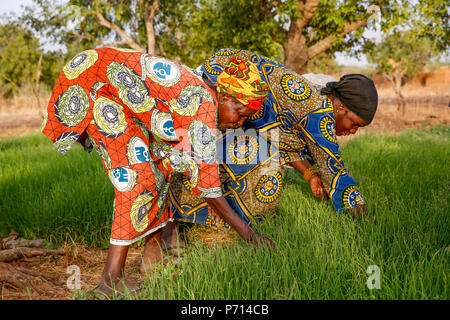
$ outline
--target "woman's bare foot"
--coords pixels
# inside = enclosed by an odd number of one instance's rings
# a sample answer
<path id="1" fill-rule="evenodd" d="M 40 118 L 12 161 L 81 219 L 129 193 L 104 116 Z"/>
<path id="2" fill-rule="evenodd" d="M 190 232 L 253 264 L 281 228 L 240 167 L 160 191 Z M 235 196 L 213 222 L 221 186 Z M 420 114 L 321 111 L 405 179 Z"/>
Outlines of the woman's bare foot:
<path id="1" fill-rule="evenodd" d="M 162 231 L 160 230 L 151 234 L 146 237 L 146 243 L 144 249 L 140 270 L 142 273 L 146 273 L 152 270 L 153 266 L 159 262 L 163 261 L 164 257 L 163 251 L 161 247 L 161 237 Z"/>
<path id="2" fill-rule="evenodd" d="M 179 234 L 179 223 L 175 221 L 167 223 L 163 231 L 162 236 L 162 240 L 163 248 L 167 253 L 172 255 L 179 256 L 183 254 L 186 248 L 185 243 Z"/>
<path id="3" fill-rule="evenodd" d="M 112 299 L 114 293 L 122 294 L 125 290 L 125 286 L 129 290 L 136 288 L 136 285 L 132 283 L 127 281 L 124 276 L 125 272 L 125 263 L 128 251 L 129 246 L 123 246 L 110 244 L 106 261 L 105 265 L 100 282 L 99 287 L 94 291 L 105 296 Z"/>
<path id="4" fill-rule="evenodd" d="M 124 278 L 119 278 L 114 281 L 108 282 L 102 279 L 97 289 L 95 290 L 96 294 L 103 295 L 110 299 L 114 296 L 121 296 L 127 291 L 131 292 L 136 291 L 139 287 L 137 284 Z"/>

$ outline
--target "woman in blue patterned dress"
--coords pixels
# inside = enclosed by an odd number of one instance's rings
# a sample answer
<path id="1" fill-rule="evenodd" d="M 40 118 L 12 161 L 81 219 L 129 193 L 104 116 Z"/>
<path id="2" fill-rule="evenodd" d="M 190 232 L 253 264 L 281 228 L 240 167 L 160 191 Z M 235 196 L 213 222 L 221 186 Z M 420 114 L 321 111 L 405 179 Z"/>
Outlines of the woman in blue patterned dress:
<path id="1" fill-rule="evenodd" d="M 220 166 L 220 176 L 224 195 L 230 204 L 246 223 L 262 222 L 265 216 L 272 214 L 277 206 L 283 182 L 283 177 L 285 166 L 290 166 L 300 171 L 308 182 L 313 193 L 318 198 L 331 200 L 337 212 L 350 212 L 354 218 L 367 214 L 364 200 L 355 181 L 344 166 L 336 136 L 354 134 L 361 127 L 368 125 L 372 120 L 377 108 L 377 93 L 372 80 L 362 75 L 346 75 L 338 82 L 329 82 L 324 85 L 316 85 L 279 63 L 250 51 L 234 49 L 222 49 L 210 55 L 201 66 L 202 76 L 214 84 L 224 65 L 230 58 L 237 57 L 244 61 L 250 61 L 256 64 L 262 78 L 269 86 L 269 96 L 262 109 L 245 122 L 246 131 L 236 131 L 223 133 L 218 148 L 218 158 L 223 160 Z M 185 177 L 179 176 L 183 183 L 174 185 L 185 186 L 170 190 L 171 207 L 177 220 L 207 225 L 220 228 L 228 226 L 200 200 L 188 194 L 189 184 Z"/>

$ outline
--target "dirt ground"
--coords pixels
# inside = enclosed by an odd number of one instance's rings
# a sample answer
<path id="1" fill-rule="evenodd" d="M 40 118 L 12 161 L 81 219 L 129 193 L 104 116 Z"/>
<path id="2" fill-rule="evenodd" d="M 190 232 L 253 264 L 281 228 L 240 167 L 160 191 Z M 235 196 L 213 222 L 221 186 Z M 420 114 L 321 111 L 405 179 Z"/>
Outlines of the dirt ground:
<path id="1" fill-rule="evenodd" d="M 0 280 L 3 265 L 32 276 L 27 279 L 29 285 L 17 287 L 14 281 L 0 282 L 0 300 L 50 300 L 81 299 L 96 299 L 92 292 L 99 283 L 107 255 L 107 249 L 90 248 L 80 245 L 68 244 L 61 248 L 65 252 L 61 255 L 40 256 L 29 258 L 24 258 L 7 263 L 0 262 Z M 184 238 L 189 246 L 193 238 L 200 241 L 201 245 L 206 245 L 212 248 L 218 244 L 234 242 L 236 238 L 236 233 L 222 231 L 200 226 L 193 229 L 184 229 Z M 140 272 L 143 248 L 133 244 L 129 249 L 125 271 L 127 280 L 139 285 L 144 282 L 146 275 Z M 80 290 L 71 290 L 75 283 L 71 277 L 74 275 L 73 266 L 78 267 L 80 271 Z M 158 263 L 154 270 L 159 270 L 163 267 Z"/>
<path id="2" fill-rule="evenodd" d="M 68 271 L 68 266 L 77 265 L 81 271 L 81 290 L 91 290 L 98 284 L 106 257 L 107 251 L 94 248 L 88 248 L 78 245 L 65 245 L 63 255 L 27 258 L 8 263 L 9 266 L 35 274 L 45 279 L 46 283 L 55 288 L 50 292 L 43 292 L 39 289 L 39 285 L 32 285 L 28 288 L 19 288 L 7 282 L 0 282 L 0 300 L 35 299 L 68 299 L 77 297 L 77 293 L 68 289 L 67 282 L 71 275 Z M 434 126 L 442 124 L 449 125 L 450 117 L 449 98 L 448 94 L 436 96 L 428 99 L 424 98 L 420 99 L 410 98 L 407 105 L 405 116 L 399 115 L 392 96 L 386 95 L 380 97 L 379 109 L 371 125 L 360 130 L 357 135 L 372 132 L 397 133 L 405 129 L 421 127 L 425 124 Z M 42 111 L 23 108 L 13 108 L 8 112 L 3 107 L 0 111 L 0 140 L 5 138 L 23 136 L 27 134 L 40 132 L 42 120 Z M 130 247 L 126 268 L 129 279 L 137 283 L 142 283 L 144 278 L 139 271 L 142 248 Z M 232 237 L 223 232 L 205 229 L 199 233 L 187 235 L 188 239 L 191 236 L 199 237 L 204 244 L 211 244 L 218 239 L 222 242 L 227 241 L 232 241 Z M 338 139 L 344 143 L 355 136 Z"/>

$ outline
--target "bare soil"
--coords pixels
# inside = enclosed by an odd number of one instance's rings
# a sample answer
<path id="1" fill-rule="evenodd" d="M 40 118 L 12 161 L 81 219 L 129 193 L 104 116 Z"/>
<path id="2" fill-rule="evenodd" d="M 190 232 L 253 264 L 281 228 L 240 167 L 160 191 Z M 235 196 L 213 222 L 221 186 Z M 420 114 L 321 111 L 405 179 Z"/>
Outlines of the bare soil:
<path id="1" fill-rule="evenodd" d="M 0 281 L 0 300 L 60 300 L 82 298 L 92 299 L 95 295 L 86 293 L 95 289 L 99 283 L 107 255 L 107 249 L 90 248 L 80 245 L 68 244 L 63 247 L 64 255 L 42 256 L 22 259 L 7 263 L 0 262 L 0 279 L 2 279 L 1 274 L 6 269 L 1 267 L 7 266 L 13 278 L 19 278 L 25 274 L 26 285 L 17 281 Z M 184 232 L 188 245 L 194 238 L 202 244 L 210 247 L 235 241 L 236 236 L 234 232 L 225 232 L 200 226 Z M 143 248 L 133 244 L 129 250 L 125 272 L 128 280 L 138 285 L 143 283 L 147 275 L 140 273 L 140 267 L 142 259 Z M 74 266 L 80 268 L 80 290 L 72 290 L 73 284 L 70 277 L 74 274 L 69 267 Z M 160 270 L 160 264 L 155 266 L 155 270 Z M 81 295 L 83 290 L 85 294 Z"/>

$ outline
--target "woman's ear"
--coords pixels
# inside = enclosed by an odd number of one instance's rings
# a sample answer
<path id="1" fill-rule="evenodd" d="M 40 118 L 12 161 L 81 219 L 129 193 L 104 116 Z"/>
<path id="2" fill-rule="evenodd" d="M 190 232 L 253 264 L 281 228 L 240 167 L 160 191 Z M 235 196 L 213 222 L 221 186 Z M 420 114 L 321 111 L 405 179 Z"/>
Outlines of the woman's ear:
<path id="1" fill-rule="evenodd" d="M 347 109 L 340 100 L 336 98 L 337 106 L 337 110 L 340 111 L 346 111 Z"/>

